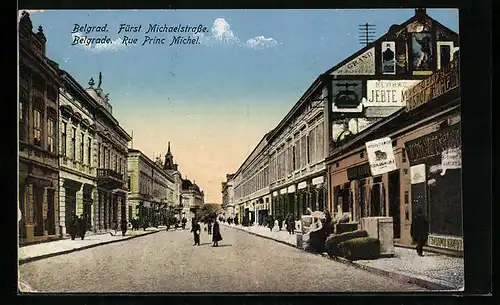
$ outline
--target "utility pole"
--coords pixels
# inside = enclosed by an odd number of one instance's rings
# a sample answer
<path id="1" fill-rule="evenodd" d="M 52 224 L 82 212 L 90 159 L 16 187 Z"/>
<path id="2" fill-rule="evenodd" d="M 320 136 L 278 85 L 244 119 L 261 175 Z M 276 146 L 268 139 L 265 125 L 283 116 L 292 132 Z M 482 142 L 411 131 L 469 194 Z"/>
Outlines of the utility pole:
<path id="1" fill-rule="evenodd" d="M 375 36 L 375 25 L 366 23 L 365 24 L 359 25 L 358 29 L 359 31 L 359 42 L 362 44 L 368 45 L 370 42 L 374 40 Z"/>

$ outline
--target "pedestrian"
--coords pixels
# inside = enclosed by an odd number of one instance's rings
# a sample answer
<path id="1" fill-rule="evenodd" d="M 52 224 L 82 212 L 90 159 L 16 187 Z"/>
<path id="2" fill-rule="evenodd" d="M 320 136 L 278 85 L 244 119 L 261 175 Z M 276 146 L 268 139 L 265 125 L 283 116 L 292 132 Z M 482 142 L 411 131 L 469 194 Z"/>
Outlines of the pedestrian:
<path id="1" fill-rule="evenodd" d="M 125 218 L 124 217 L 121 221 L 121 226 L 122 236 L 125 236 L 127 229 L 127 222 Z"/>
<path id="2" fill-rule="evenodd" d="M 267 221 L 268 227 L 270 230 L 272 232 L 274 224 L 274 222 L 272 218 L 273 217 L 268 217 Z"/>
<path id="3" fill-rule="evenodd" d="M 111 229 L 112 231 L 110 231 L 110 235 L 113 236 L 115 236 L 117 233 L 118 225 L 116 221 L 117 220 L 113 220 L 111 224 Z M 112 230 L 113 231 L 115 232 L 113 234 Z"/>
<path id="4" fill-rule="evenodd" d="M 70 221 L 70 226 L 69 231 L 72 240 L 75 240 L 76 236 L 78 232 L 78 219 L 76 215 L 77 214 L 73 214 Z"/>
<path id="5" fill-rule="evenodd" d="M 213 226 L 212 238 L 213 244 L 214 247 L 218 247 L 218 242 L 222 240 L 222 237 L 220 232 L 220 228 L 219 224 L 217 220 L 215 220 Z"/>
<path id="6" fill-rule="evenodd" d="M 412 220 L 411 227 L 411 234 L 413 241 L 417 243 L 416 249 L 418 256 L 423 256 L 423 247 L 426 243 L 428 238 L 429 228 L 429 224 L 421 208 L 418 208 L 415 215 Z"/>
<path id="7" fill-rule="evenodd" d="M 193 218 L 192 222 L 191 231 L 193 233 L 194 241 L 194 245 L 192 246 L 198 245 L 199 247 L 200 243 L 200 233 L 201 229 L 200 225 L 197 220 Z"/>
<path id="8" fill-rule="evenodd" d="M 85 235 L 87 228 L 87 222 L 85 217 L 84 219 L 83 213 L 78 220 L 78 233 L 82 241 L 83 240 L 84 240 Z"/>
<path id="9" fill-rule="evenodd" d="M 279 231 L 283 230 L 282 229 L 283 224 L 283 220 L 282 216 L 278 216 L 278 223 Z"/>
<path id="10" fill-rule="evenodd" d="M 212 233 L 212 224 L 210 219 L 209 218 L 207 226 L 208 230 L 208 234 L 211 235 Z"/>
<path id="11" fill-rule="evenodd" d="M 294 218 L 292 214 L 289 214 L 287 219 L 286 222 L 286 228 L 289 233 L 290 234 L 294 234 L 295 228 L 295 222 Z"/>

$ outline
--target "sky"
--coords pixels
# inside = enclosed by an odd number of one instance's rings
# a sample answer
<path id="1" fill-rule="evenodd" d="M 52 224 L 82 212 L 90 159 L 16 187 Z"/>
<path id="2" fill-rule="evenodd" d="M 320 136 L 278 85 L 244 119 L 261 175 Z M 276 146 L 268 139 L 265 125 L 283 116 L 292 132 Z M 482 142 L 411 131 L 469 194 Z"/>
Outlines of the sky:
<path id="1" fill-rule="evenodd" d="M 225 181 L 226 174 L 235 172 L 266 133 L 273 129 L 288 112 L 312 83 L 316 77 L 363 47 L 358 40 L 358 25 L 366 23 L 375 24 L 376 38 L 384 34 L 392 24 L 401 24 L 414 15 L 413 9 L 371 10 L 122 10 L 31 11 L 31 17 L 34 29 L 41 25 L 47 38 L 46 55 L 68 72 L 86 89 L 91 76 L 97 81 L 98 75 L 102 71 L 102 89 L 109 94 L 114 116 L 128 133 L 133 135 L 133 141 L 129 146 L 140 150 L 153 160 L 160 154 L 164 158 L 168 141 L 182 176 L 195 182 L 205 191 L 205 203 L 222 203 L 221 182 Z M 458 9 L 429 9 L 426 14 L 458 33 Z M 150 24 L 173 26 L 207 27 L 204 33 L 145 33 Z M 76 40 L 74 39 L 109 37 L 111 44 L 71 45 Z M 106 26 L 107 32 L 73 32 L 76 23 L 80 26 Z M 197 40 L 199 44 L 170 44 L 173 38 L 179 35 Z M 118 33 L 121 24 L 141 27 L 141 32 Z M 146 37 L 165 39 L 165 44 L 142 44 Z M 125 36 L 129 39 L 137 38 L 137 44 L 123 44 Z"/>

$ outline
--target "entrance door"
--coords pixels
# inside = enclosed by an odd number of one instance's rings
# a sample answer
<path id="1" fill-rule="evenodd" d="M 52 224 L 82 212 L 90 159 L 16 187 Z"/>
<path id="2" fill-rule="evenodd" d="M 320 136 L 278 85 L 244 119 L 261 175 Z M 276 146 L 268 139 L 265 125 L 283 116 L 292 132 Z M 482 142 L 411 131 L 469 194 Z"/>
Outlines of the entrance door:
<path id="1" fill-rule="evenodd" d="M 54 235 L 56 234 L 55 229 L 55 215 L 54 190 L 48 190 L 47 193 L 47 224 L 46 231 L 47 229 L 49 235 Z"/>
<path id="2" fill-rule="evenodd" d="M 394 238 L 400 238 L 400 174 L 399 170 L 391 172 L 388 176 L 388 180 L 389 186 L 388 185 L 389 207 L 389 214 L 393 219 L 393 226 Z"/>
<path id="3" fill-rule="evenodd" d="M 34 198 L 33 207 L 34 215 L 33 213 L 34 227 L 34 235 L 37 236 L 43 236 L 44 232 L 43 213 L 43 196 L 44 188 L 42 187 L 35 187 L 33 188 L 34 194 L 33 193 Z"/>
<path id="4" fill-rule="evenodd" d="M 69 188 L 65 188 L 65 222 L 66 232 L 69 232 L 73 215 L 76 214 L 76 191 L 73 190 Z"/>

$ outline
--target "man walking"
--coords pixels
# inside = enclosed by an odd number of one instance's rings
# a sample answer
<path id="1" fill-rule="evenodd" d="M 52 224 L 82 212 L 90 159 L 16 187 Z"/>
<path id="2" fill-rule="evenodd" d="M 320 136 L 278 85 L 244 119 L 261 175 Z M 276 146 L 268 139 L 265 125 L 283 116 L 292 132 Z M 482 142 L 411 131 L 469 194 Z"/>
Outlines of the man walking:
<path id="1" fill-rule="evenodd" d="M 416 250 L 419 256 L 423 256 L 423 247 L 426 243 L 428 238 L 429 225 L 427 220 L 421 208 L 418 208 L 415 215 L 412 220 L 411 229 L 411 234 L 413 241 L 417 243 Z"/>
<path id="2" fill-rule="evenodd" d="M 85 235 L 87 228 L 86 218 L 81 214 L 78 220 L 78 233 L 82 241 L 83 240 L 84 240 Z"/>
<path id="3" fill-rule="evenodd" d="M 191 232 L 193 233 L 194 239 L 194 245 L 192 246 L 198 245 L 199 247 L 200 243 L 200 234 L 201 228 L 199 223 L 194 218 L 192 219 Z"/>

